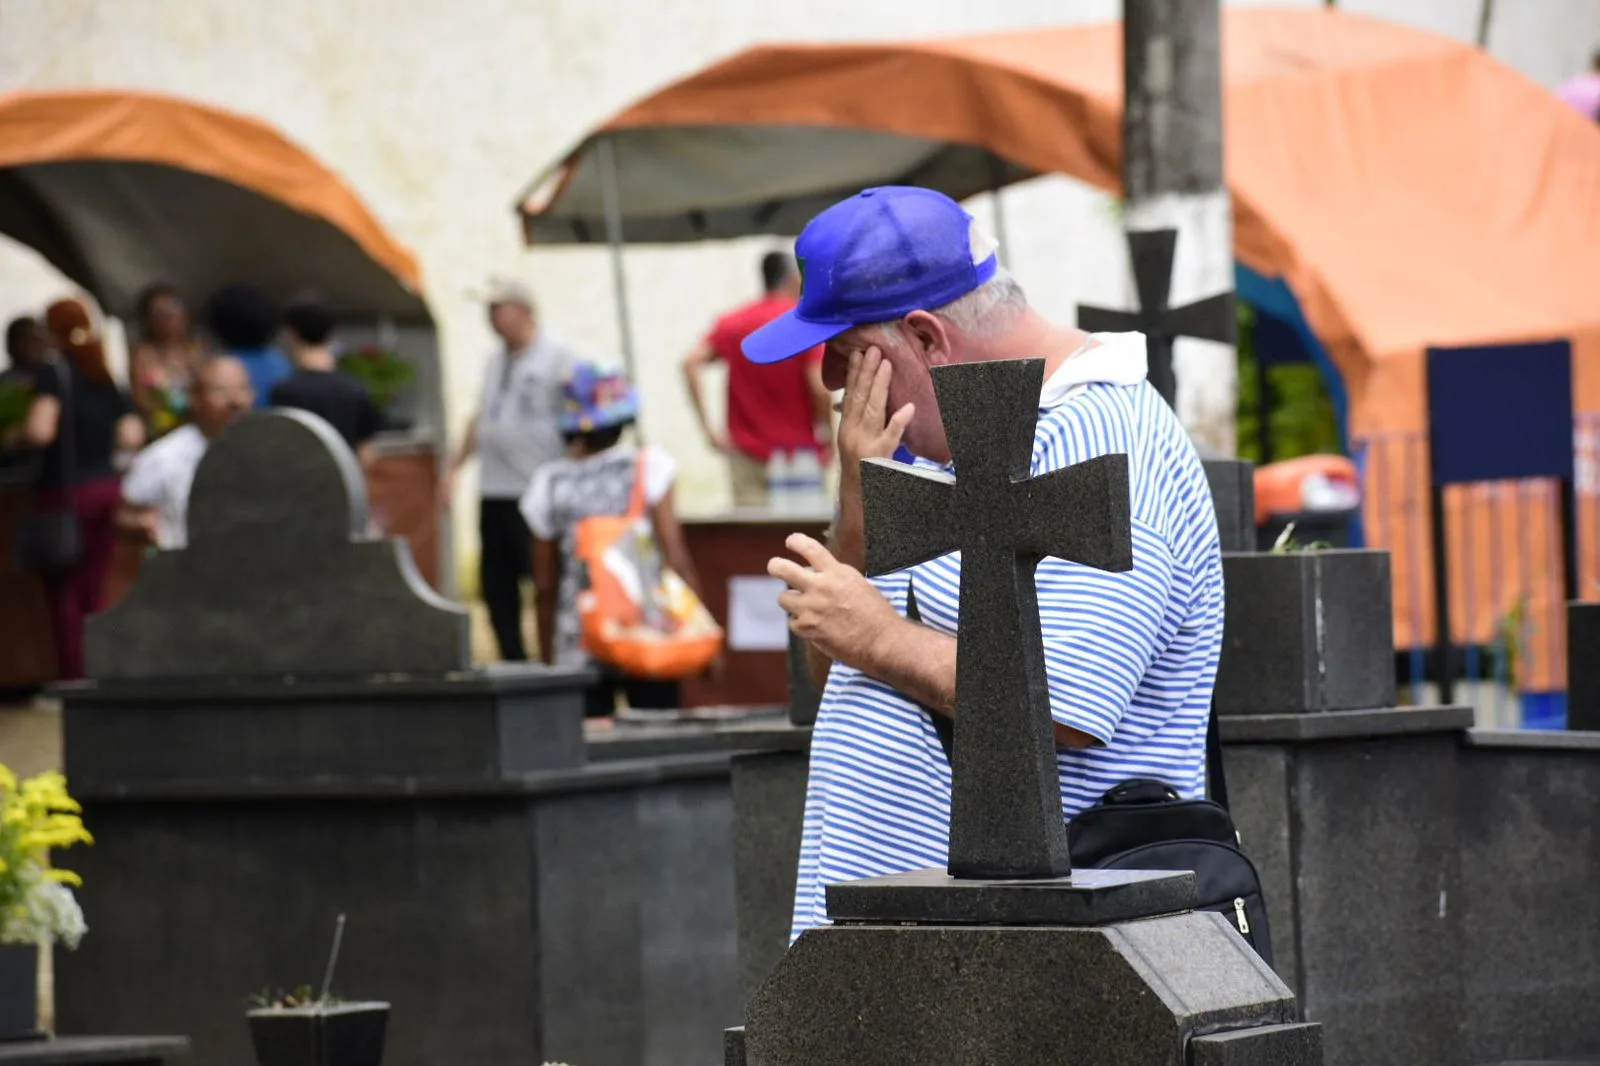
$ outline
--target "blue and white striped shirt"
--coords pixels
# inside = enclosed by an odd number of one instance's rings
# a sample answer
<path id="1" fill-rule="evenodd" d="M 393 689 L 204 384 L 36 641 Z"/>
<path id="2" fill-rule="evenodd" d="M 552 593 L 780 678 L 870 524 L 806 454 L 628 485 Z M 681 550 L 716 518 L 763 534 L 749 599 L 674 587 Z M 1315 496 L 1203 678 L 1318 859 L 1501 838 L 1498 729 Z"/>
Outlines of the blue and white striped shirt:
<path id="1" fill-rule="evenodd" d="M 1214 507 L 1199 457 L 1173 412 L 1145 379 L 1142 334 L 1100 335 L 1101 346 L 1068 361 L 1046 385 L 1031 459 L 1034 476 L 1112 452 L 1129 455 L 1134 570 L 1113 574 L 1048 558 L 1037 567 L 1036 582 L 1052 711 L 1055 720 L 1095 737 L 1097 747 L 1058 752 L 1063 813 L 1070 818 L 1130 776 L 1162 778 L 1191 799 L 1205 793 L 1205 731 L 1222 636 L 1223 582 Z M 830 672 L 813 735 L 792 936 L 826 921 L 825 885 L 947 864 L 950 768 L 929 718 L 915 703 L 855 669 L 836 663 Z M 960 554 L 955 553 L 872 582 L 903 614 L 909 582 L 914 580 L 922 622 L 952 635 L 957 630 Z"/>

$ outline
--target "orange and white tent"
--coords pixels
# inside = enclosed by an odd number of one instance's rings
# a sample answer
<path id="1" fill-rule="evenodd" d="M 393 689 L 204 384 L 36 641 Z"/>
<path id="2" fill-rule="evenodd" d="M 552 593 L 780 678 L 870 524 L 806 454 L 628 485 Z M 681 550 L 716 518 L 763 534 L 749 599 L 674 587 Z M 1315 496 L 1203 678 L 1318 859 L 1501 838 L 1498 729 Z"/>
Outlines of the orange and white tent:
<path id="1" fill-rule="evenodd" d="M 1421 445 L 1369 453 L 1365 474 L 1368 503 L 1391 516 L 1389 530 L 1368 528 L 1369 541 L 1394 550 L 1397 639 L 1403 646 L 1430 641 L 1433 625 L 1427 525 L 1424 358 L 1426 348 L 1571 339 L 1578 414 L 1600 411 L 1600 132 L 1530 80 L 1469 45 L 1420 30 L 1327 8 L 1229 8 L 1222 20 L 1226 173 L 1234 210 L 1236 260 L 1249 271 L 1285 285 L 1330 360 L 1352 442 L 1417 436 Z M 652 242 L 796 232 L 817 209 L 867 185 L 898 182 L 935 186 L 959 198 L 1045 172 L 1064 174 L 1114 192 L 1121 182 L 1121 25 L 1105 23 L 951 39 L 854 44 L 776 44 L 748 49 L 642 99 L 598 127 L 540 180 L 520 205 L 526 237 L 536 245 L 604 241 L 607 233 L 605 153 L 614 158 L 615 198 L 626 240 Z M 1487 557 L 1481 531 L 1457 579 L 1473 602 L 1455 624 L 1461 639 L 1486 640 L 1522 585 L 1535 591 L 1527 607 L 1559 629 L 1560 565 L 1541 550 L 1510 561 Z M 1529 504 L 1512 515 L 1538 547 L 1554 541 L 1551 509 Z M 1476 498 L 1452 489 L 1452 529 L 1491 520 Z M 1595 516 L 1583 509 L 1584 588 L 1597 578 Z M 1533 671 L 1543 687 L 1559 687 L 1559 648 Z"/>
<path id="2" fill-rule="evenodd" d="M 306 287 L 320 290 L 340 311 L 407 324 L 431 324 L 415 259 L 386 232 L 354 193 L 332 172 L 272 128 L 256 120 L 193 102 L 139 92 L 89 90 L 0 93 L 0 231 L 34 249 L 116 315 L 127 315 L 140 289 L 154 280 L 170 282 L 186 293 L 204 294 L 229 281 L 249 280 L 284 298 Z"/>

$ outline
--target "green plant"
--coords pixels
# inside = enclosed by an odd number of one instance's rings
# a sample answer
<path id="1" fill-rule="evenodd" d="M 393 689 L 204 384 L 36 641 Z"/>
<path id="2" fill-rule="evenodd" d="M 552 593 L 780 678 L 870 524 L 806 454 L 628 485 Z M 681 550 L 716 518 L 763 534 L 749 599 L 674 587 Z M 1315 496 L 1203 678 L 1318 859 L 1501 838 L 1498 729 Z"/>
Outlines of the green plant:
<path id="1" fill-rule="evenodd" d="M 1283 460 L 1310 454 L 1341 454 L 1337 419 L 1320 370 L 1313 364 L 1271 365 L 1266 369 L 1272 405 L 1265 415 L 1272 459 Z M 1263 404 L 1255 352 L 1256 311 L 1242 300 L 1236 301 L 1237 315 L 1238 398 L 1236 422 L 1239 457 L 1258 463 L 1262 461 L 1261 437 Z"/>
<path id="2" fill-rule="evenodd" d="M 1495 642 L 1493 646 L 1497 664 L 1496 676 L 1512 688 L 1518 687 L 1521 652 L 1531 627 L 1527 609 L 1527 596 L 1521 595 L 1513 604 L 1506 614 L 1497 622 Z"/>
<path id="3" fill-rule="evenodd" d="M 310 985 L 302 985 L 290 992 L 265 990 L 250 997 L 247 1002 L 254 1009 L 294 1009 L 323 1004 L 336 1004 L 342 1001 L 335 997 L 316 997 Z"/>
<path id="4" fill-rule="evenodd" d="M 337 364 L 339 370 L 355 378 L 365 386 L 374 403 L 382 410 L 391 406 L 401 390 L 411 383 L 415 375 L 414 366 L 391 351 L 372 345 L 367 345 L 341 356 Z"/>
<path id="5" fill-rule="evenodd" d="M 300 985 L 292 992 L 273 992 L 269 989 L 249 997 L 247 1002 L 254 1009 L 282 1010 L 333 1005 L 344 1002 L 330 992 L 341 946 L 347 917 L 342 913 L 337 917 L 333 940 L 325 970 L 320 994 L 314 995 L 310 985 Z"/>
<path id="6" fill-rule="evenodd" d="M 1291 554 L 1313 552 L 1330 549 L 1332 545 L 1325 541 L 1302 543 L 1294 539 L 1293 535 L 1296 524 L 1290 521 L 1276 539 L 1269 554 Z"/>
<path id="7" fill-rule="evenodd" d="M 34 389 L 24 381 L 0 381 L 0 438 L 15 426 L 22 425 L 26 419 L 34 397 Z"/>

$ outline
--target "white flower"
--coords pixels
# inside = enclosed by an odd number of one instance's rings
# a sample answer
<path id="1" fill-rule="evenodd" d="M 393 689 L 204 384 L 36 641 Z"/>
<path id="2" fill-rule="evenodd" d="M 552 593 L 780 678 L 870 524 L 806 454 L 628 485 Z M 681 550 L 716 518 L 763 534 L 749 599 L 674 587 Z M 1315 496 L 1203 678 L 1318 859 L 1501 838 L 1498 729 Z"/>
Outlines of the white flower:
<path id="1" fill-rule="evenodd" d="M 0 926 L 0 943 L 21 943 L 42 944 L 57 940 L 69 949 L 75 949 L 87 931 L 83 913 L 70 888 L 47 878 L 41 868 L 33 863 L 27 863 L 17 874 L 23 886 L 20 912 L 9 916 Z"/>

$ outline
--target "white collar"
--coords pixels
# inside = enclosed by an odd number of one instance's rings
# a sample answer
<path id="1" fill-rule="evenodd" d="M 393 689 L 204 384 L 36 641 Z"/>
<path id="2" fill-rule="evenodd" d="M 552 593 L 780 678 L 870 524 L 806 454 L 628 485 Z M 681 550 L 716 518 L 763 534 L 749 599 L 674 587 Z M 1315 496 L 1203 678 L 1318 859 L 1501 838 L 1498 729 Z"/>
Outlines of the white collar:
<path id="1" fill-rule="evenodd" d="M 1094 333 L 1091 337 L 1096 343 L 1083 349 L 1063 362 L 1044 383 L 1041 390 L 1040 409 L 1050 409 L 1060 406 L 1083 388 L 1096 382 L 1129 387 L 1145 380 L 1148 372 L 1146 338 L 1140 332 Z"/>

